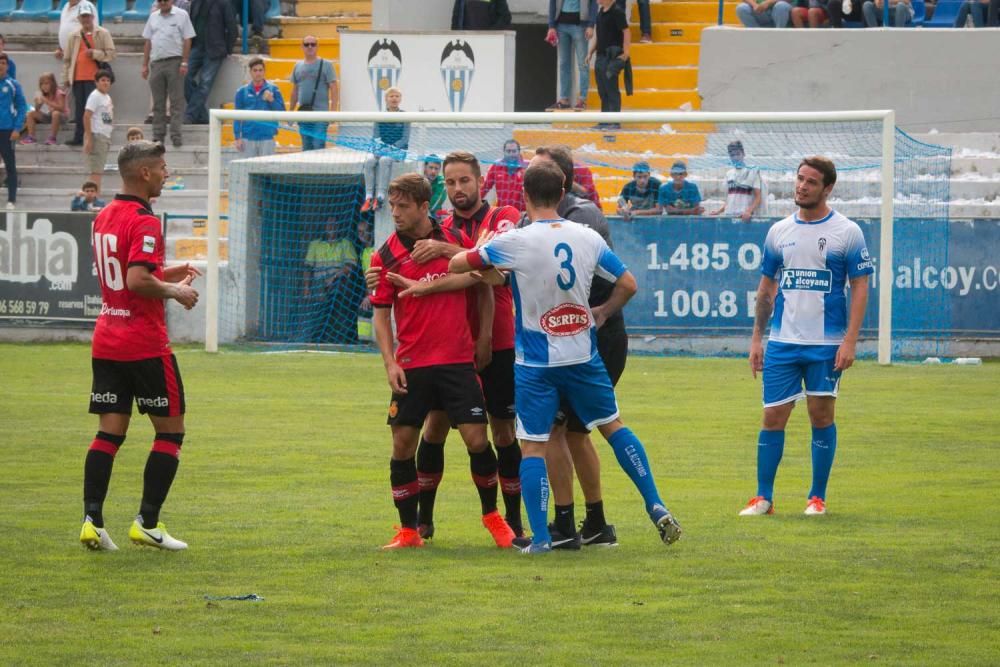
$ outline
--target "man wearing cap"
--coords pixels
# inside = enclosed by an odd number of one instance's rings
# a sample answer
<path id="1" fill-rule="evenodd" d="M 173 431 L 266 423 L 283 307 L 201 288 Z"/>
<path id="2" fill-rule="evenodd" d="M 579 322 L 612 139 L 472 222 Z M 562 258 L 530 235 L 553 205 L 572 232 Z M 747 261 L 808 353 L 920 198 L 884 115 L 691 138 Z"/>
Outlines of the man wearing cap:
<path id="1" fill-rule="evenodd" d="M 660 215 L 661 209 L 657 199 L 661 184 L 659 180 L 651 175 L 649 162 L 639 161 L 633 167 L 633 179 L 622 188 L 618 201 L 618 214 L 627 220 L 637 216 Z"/>
<path id="2" fill-rule="evenodd" d="M 683 161 L 678 161 L 673 164 L 670 172 L 673 182 L 665 183 L 660 187 L 658 195 L 658 202 L 663 212 L 669 215 L 701 215 L 705 209 L 701 206 L 701 196 L 698 186 L 693 182 L 686 180 L 687 168 Z"/>
<path id="3" fill-rule="evenodd" d="M 727 194 L 726 204 L 711 214 L 716 215 L 739 216 L 744 222 L 748 222 L 756 212 L 762 214 L 766 212 L 762 202 L 763 182 L 758 168 L 746 165 L 744 161 L 745 153 L 741 141 L 734 141 L 728 144 L 727 150 L 733 167 L 728 170 L 726 178 Z"/>
<path id="4" fill-rule="evenodd" d="M 80 2 L 77 16 L 78 28 L 70 34 L 63 56 L 62 82 L 64 88 L 71 89 L 74 102 L 75 120 L 75 128 L 73 137 L 64 143 L 71 146 L 82 146 L 84 142 L 84 124 L 83 119 L 87 100 L 96 87 L 95 81 L 97 72 L 116 58 L 116 48 L 110 32 L 96 24 L 95 10 L 90 2 Z"/>

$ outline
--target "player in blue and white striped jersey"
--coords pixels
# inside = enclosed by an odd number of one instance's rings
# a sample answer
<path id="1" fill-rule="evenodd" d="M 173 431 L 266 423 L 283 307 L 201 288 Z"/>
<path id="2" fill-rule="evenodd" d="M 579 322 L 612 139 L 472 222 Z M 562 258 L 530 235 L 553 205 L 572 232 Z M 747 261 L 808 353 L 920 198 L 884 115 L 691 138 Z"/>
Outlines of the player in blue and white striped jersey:
<path id="1" fill-rule="evenodd" d="M 533 534 L 532 544 L 524 549 L 527 554 L 551 550 L 551 539 L 547 524 L 548 489 L 544 449 L 561 399 L 567 401 L 587 428 L 598 428 L 610 444 L 620 464 L 642 495 L 647 513 L 658 528 L 662 540 L 668 545 L 680 536 L 681 529 L 660 499 L 642 443 L 621 421 L 612 385 L 597 348 L 596 329 L 632 297 L 638 288 L 635 279 L 596 231 L 560 218 L 555 210 L 563 195 L 565 176 L 558 166 L 548 161 L 529 166 L 524 175 L 525 205 L 533 224 L 490 239 L 481 248 L 453 256 L 449 267 L 452 272 L 465 272 L 490 267 L 509 270 L 517 317 L 515 324 L 515 403 L 517 435 L 523 441 L 520 473 L 523 497 Z M 616 283 L 608 301 L 591 309 L 587 302 L 594 274 Z"/>
<path id="2" fill-rule="evenodd" d="M 813 478 L 805 514 L 812 515 L 825 514 L 827 485 L 837 444 L 834 408 L 842 372 L 854 363 L 857 340 L 867 305 L 869 277 L 874 271 L 860 226 L 829 207 L 826 201 L 836 182 L 836 170 L 832 161 L 823 157 L 806 157 L 798 167 L 795 196 L 798 212 L 772 226 L 766 237 L 756 304 L 756 316 L 749 357 L 752 373 L 763 371 L 763 425 L 758 438 L 757 460 L 758 492 L 739 514 L 746 516 L 774 513 L 773 487 L 784 446 L 784 429 L 796 401 L 805 396 L 812 428 Z M 769 319 L 772 323 L 766 355 L 763 350 L 762 336 Z M 847 297 L 848 282 L 852 298 Z"/>

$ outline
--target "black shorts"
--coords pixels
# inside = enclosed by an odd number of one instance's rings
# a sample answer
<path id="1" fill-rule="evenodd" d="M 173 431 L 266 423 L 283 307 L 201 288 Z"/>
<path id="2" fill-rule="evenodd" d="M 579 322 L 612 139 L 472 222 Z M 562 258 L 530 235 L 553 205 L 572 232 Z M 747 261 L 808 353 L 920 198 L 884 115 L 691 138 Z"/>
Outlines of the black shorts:
<path id="1" fill-rule="evenodd" d="M 610 328 L 607 332 L 603 328 L 598 330 L 598 351 L 610 378 L 612 386 L 616 386 L 625 369 L 628 352 L 628 337 L 624 326 Z M 554 421 L 556 425 L 565 425 L 568 431 L 576 433 L 589 433 L 590 431 L 577 417 L 567 401 L 563 401 Z"/>
<path id="2" fill-rule="evenodd" d="M 427 414 L 433 410 L 445 410 L 452 426 L 470 423 L 486 423 L 485 403 L 479 378 L 472 363 L 430 366 L 406 370 L 407 394 L 392 393 L 387 422 L 390 426 L 405 426 L 422 427 Z"/>
<path id="3" fill-rule="evenodd" d="M 495 418 L 513 420 L 515 416 L 514 401 L 514 364 L 515 354 L 513 349 L 493 351 L 491 363 L 479 373 L 485 398 L 486 408 L 489 415 Z"/>
<path id="4" fill-rule="evenodd" d="M 95 414 L 117 413 L 131 415 L 133 401 L 137 404 L 139 413 L 163 417 L 184 415 L 185 411 L 185 401 L 183 384 L 175 356 L 171 354 L 161 357 L 132 361 L 118 361 L 92 358 L 93 380 L 89 412 Z"/>

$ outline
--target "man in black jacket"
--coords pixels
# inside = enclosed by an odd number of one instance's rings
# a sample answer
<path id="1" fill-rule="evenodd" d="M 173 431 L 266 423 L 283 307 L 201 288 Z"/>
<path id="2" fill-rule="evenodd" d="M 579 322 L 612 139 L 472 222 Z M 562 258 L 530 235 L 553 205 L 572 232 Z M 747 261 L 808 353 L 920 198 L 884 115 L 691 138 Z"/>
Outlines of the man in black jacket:
<path id="1" fill-rule="evenodd" d="M 187 103 L 184 122 L 188 124 L 208 124 L 209 118 L 207 103 L 215 79 L 226 57 L 232 53 L 237 36 L 237 24 L 231 3 L 227 0 L 193 0 L 190 6 L 190 17 L 196 33 L 189 56 L 189 68 L 184 84 Z"/>
<path id="2" fill-rule="evenodd" d="M 511 16 L 507 0 L 455 0 L 451 26 L 453 30 L 505 30 L 511 26 Z"/>

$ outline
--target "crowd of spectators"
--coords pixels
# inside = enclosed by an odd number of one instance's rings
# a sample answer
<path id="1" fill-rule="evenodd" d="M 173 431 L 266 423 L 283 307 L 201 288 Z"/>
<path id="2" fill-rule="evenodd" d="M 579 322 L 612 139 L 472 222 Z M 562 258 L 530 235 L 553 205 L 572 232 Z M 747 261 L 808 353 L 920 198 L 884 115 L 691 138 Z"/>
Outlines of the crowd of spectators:
<path id="1" fill-rule="evenodd" d="M 848 25 L 871 27 L 883 26 L 885 11 L 884 0 L 742 0 L 736 9 L 737 17 L 744 26 L 750 28 L 766 27 L 773 28 L 784 28 L 790 26 L 798 28 L 844 27 Z M 957 28 L 966 27 L 971 19 L 972 27 L 1000 26 L 997 14 L 1000 0 L 965 0 L 960 7 L 953 25 Z M 917 14 L 912 0 L 888 0 L 888 27 L 913 27 Z M 932 18 L 936 4 L 929 0 L 924 3 L 927 19 Z"/>

